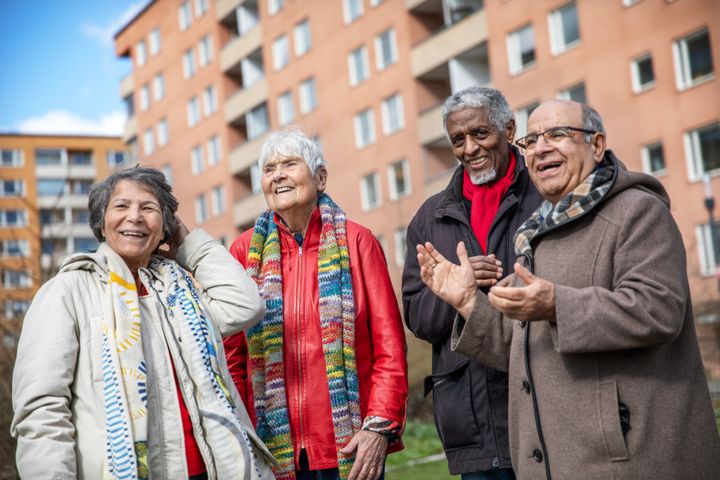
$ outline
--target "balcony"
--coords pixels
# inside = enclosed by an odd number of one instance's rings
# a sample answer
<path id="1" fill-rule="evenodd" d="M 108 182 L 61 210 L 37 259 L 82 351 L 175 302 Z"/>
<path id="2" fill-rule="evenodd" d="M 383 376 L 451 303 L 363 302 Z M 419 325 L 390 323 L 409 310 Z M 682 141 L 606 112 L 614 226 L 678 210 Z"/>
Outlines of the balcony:
<path id="1" fill-rule="evenodd" d="M 132 73 L 130 73 L 121 80 L 120 85 L 120 97 L 123 98 L 127 97 L 133 93 L 134 88 L 134 84 L 133 77 Z"/>
<path id="2" fill-rule="evenodd" d="M 436 146 L 447 145 L 445 141 L 445 135 L 442 122 L 442 103 L 430 109 L 421 112 L 418 119 L 417 128 L 418 135 L 421 145 L 426 146 Z"/>
<path id="3" fill-rule="evenodd" d="M 267 138 L 267 134 L 250 141 L 248 141 L 234 148 L 229 154 L 229 169 L 231 174 L 235 175 L 246 170 L 259 160 L 262 145 Z"/>
<path id="4" fill-rule="evenodd" d="M 94 165 L 37 165 L 35 171 L 37 178 L 86 179 L 94 180 L 96 177 L 96 169 Z"/>
<path id="5" fill-rule="evenodd" d="M 251 226 L 260 215 L 263 212 L 267 209 L 267 206 L 264 195 L 260 193 L 248 195 L 234 204 L 233 217 L 234 225 L 240 228 Z"/>
<path id="6" fill-rule="evenodd" d="M 262 46 L 262 28 L 261 24 L 257 24 L 244 35 L 235 38 L 222 48 L 220 59 L 220 65 L 223 72 L 228 73 L 239 70 L 241 61 L 249 56 L 256 50 Z"/>
<path id="7" fill-rule="evenodd" d="M 425 183 L 424 192 L 426 198 L 439 192 L 446 188 L 456 168 L 451 168 L 442 174 L 431 179 Z"/>
<path id="8" fill-rule="evenodd" d="M 411 54 L 411 70 L 414 77 L 419 78 L 429 73 L 447 63 L 452 59 L 475 47 L 487 41 L 488 35 L 485 10 L 481 9 L 436 34 L 431 36 L 413 47 Z"/>
<path id="9" fill-rule="evenodd" d="M 89 225 L 87 224 L 79 224 L 61 222 L 42 226 L 41 235 L 44 238 L 64 238 L 72 236 L 73 237 L 93 237 L 94 235 Z M 87 203 L 87 197 L 85 199 Z"/>
<path id="10" fill-rule="evenodd" d="M 70 207 L 71 208 L 87 208 L 88 204 L 88 195 L 78 194 L 63 194 L 59 196 L 58 195 L 38 196 L 38 208 L 54 209 Z"/>
<path id="11" fill-rule="evenodd" d="M 244 123 L 244 115 L 253 108 L 260 104 L 267 99 L 267 81 L 263 78 L 250 86 L 239 90 L 228 98 L 224 105 L 225 121 L 230 124 L 235 123 Z"/>
<path id="12" fill-rule="evenodd" d="M 217 0 L 216 5 L 216 17 L 218 21 L 222 21 L 235 13 L 235 9 L 241 5 L 245 0 Z"/>
<path id="13" fill-rule="evenodd" d="M 122 135 L 122 139 L 124 143 L 129 143 L 131 139 L 137 137 L 137 117 L 133 115 L 133 116 L 128 118 L 124 127 L 124 130 Z"/>

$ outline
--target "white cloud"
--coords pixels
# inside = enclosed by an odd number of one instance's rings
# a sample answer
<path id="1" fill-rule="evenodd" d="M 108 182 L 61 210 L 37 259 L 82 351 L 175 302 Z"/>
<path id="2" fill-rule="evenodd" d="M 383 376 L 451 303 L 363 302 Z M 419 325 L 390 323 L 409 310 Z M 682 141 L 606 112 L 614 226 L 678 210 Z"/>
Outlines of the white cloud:
<path id="1" fill-rule="evenodd" d="M 18 133 L 33 134 L 91 135 L 114 136 L 121 136 L 126 120 L 126 114 L 122 111 L 117 111 L 102 115 L 97 119 L 84 118 L 63 110 L 53 110 L 39 116 L 28 118 L 19 122 L 17 129 Z"/>
<path id="2" fill-rule="evenodd" d="M 95 23 L 84 23 L 81 27 L 81 32 L 88 37 L 98 39 L 101 45 L 105 47 L 109 47 L 113 45 L 113 36 L 148 3 L 146 0 L 131 4 L 119 17 L 104 25 L 99 25 Z"/>

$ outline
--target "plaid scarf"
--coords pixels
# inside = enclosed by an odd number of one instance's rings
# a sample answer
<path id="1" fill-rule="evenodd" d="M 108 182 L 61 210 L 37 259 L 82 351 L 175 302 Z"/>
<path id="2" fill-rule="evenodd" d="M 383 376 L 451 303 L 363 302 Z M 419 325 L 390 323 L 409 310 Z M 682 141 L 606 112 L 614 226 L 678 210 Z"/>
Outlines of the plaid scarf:
<path id="1" fill-rule="evenodd" d="M 606 156 L 593 172 L 572 191 L 560 200 L 554 206 L 546 199 L 531 216 L 520 226 L 514 237 L 515 252 L 517 257 L 526 256 L 532 265 L 533 251 L 532 241 L 537 237 L 558 226 L 581 216 L 601 202 L 614 183 L 617 166 L 610 156 Z"/>
<path id="2" fill-rule="evenodd" d="M 346 214 L 325 194 L 320 194 L 318 202 L 322 222 L 318 261 L 319 305 L 321 330 L 340 474 L 346 480 L 355 457 L 342 455 L 340 451 L 360 428 L 359 390 L 354 346 L 355 311 L 346 230 Z M 283 300 L 280 238 L 274 219 L 274 212 L 268 210 L 256 221 L 248 253 L 247 272 L 258 283 L 268 310 L 263 320 L 247 332 L 257 423 L 256 430 L 280 464 L 274 470 L 278 480 L 295 478 L 294 451 L 291 438 L 284 380 L 283 351 Z"/>

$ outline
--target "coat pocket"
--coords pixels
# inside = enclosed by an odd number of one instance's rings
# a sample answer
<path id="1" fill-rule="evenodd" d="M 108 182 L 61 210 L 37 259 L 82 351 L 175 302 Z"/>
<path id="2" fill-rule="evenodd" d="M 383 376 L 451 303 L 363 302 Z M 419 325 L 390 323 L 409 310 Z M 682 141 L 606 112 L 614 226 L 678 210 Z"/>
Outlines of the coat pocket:
<path id="1" fill-rule="evenodd" d="M 448 450 L 454 448 L 476 445 L 480 440 L 480 432 L 478 427 L 473 405 L 470 371 L 467 361 L 450 372 L 432 376 L 433 402 L 433 409 L 436 424 L 444 449 Z"/>
<path id="2" fill-rule="evenodd" d="M 624 461 L 629 460 L 629 454 L 625 438 L 625 434 L 629 429 L 629 411 L 626 405 L 620 402 L 618 394 L 617 385 L 615 381 L 608 381 L 600 384 L 599 388 L 602 430 L 608 455 L 611 461 Z M 627 425 L 622 425 L 624 420 Z"/>

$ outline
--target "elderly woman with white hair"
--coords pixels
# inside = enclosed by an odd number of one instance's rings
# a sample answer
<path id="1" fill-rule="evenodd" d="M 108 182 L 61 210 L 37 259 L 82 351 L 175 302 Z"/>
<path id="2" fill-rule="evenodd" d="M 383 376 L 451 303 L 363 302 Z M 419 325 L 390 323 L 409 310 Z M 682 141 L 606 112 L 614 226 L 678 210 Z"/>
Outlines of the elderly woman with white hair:
<path id="1" fill-rule="evenodd" d="M 263 146 L 260 159 L 263 192 L 269 209 L 257 220 L 254 228 L 243 233 L 229 249 L 260 286 L 268 310 L 263 320 L 245 334 L 226 339 L 226 350 L 233 379 L 255 417 L 257 432 L 280 463 L 274 470 L 278 479 L 382 479 L 386 453 L 401 449 L 400 436 L 404 427 L 407 392 L 407 367 L 404 331 L 382 248 L 370 230 L 351 221 L 325 192 L 328 174 L 319 146 L 295 127 L 271 135 Z"/>

